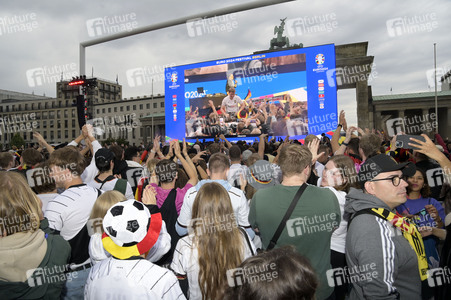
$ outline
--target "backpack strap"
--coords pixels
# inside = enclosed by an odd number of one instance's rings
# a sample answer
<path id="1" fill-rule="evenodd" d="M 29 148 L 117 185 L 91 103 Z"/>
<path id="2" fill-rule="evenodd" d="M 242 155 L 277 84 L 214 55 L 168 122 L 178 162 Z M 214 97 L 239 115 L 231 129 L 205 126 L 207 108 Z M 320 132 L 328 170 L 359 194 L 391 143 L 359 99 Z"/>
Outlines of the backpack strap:
<path id="1" fill-rule="evenodd" d="M 358 216 L 359 215 L 366 214 L 370 214 L 378 216 L 376 215 L 378 214 L 373 213 L 371 209 L 367 208 L 369 209 L 365 209 L 358 211 L 354 214 L 352 216 L 349 220 L 347 226 L 348 231 L 350 226 L 350 225 L 354 218 Z"/>
<path id="2" fill-rule="evenodd" d="M 253 250 L 251 244 L 250 239 L 249 241 L 249 237 L 246 231 L 242 227 L 238 227 L 238 228 L 244 236 L 247 243 L 247 245 L 253 257 L 256 253 Z"/>
<path id="3" fill-rule="evenodd" d="M 280 223 L 266 250 L 270 250 L 274 248 L 277 243 L 278 238 L 279 238 L 285 226 L 287 221 L 291 215 L 301 196 L 307 187 L 308 186 L 305 182 L 298 190 L 293 199 L 281 222 Z"/>
<path id="4" fill-rule="evenodd" d="M 111 175 L 104 179 L 103 181 L 98 178 L 98 174 L 95 178 L 95 180 L 99 183 L 101 183 L 101 187 L 100 185 L 99 189 L 102 189 L 103 185 L 107 182 L 114 179 L 115 177 Z"/>

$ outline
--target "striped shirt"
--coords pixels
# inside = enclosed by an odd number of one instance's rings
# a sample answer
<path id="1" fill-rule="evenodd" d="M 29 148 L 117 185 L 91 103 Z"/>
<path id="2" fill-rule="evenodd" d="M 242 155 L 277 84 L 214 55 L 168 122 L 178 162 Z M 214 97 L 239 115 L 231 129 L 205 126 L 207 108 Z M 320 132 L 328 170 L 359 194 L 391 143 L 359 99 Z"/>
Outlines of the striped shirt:
<path id="1" fill-rule="evenodd" d="M 186 299 L 182 292 L 176 277 L 170 270 L 160 267 L 144 259 L 138 259 L 120 260 L 113 258 L 108 258 L 95 265 L 90 271 L 85 288 L 85 299 L 159 299 L 178 300 Z"/>
<path id="2" fill-rule="evenodd" d="M 44 213 L 45 217 L 49 220 L 49 227 L 59 231 L 62 237 L 66 240 L 71 240 L 84 226 L 87 222 L 91 213 L 92 208 L 98 196 L 98 190 L 95 188 L 84 184 L 72 186 L 65 190 L 64 192 L 48 202 L 47 207 Z"/>

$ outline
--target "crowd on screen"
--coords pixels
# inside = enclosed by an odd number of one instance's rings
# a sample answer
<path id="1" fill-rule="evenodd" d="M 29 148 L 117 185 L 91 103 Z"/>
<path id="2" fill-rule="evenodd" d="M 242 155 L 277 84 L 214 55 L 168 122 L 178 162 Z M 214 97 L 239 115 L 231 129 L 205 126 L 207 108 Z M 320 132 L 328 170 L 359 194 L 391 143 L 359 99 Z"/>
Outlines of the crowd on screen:
<path id="1" fill-rule="evenodd" d="M 242 136 L 257 136 L 261 134 L 267 134 L 273 136 L 285 136 L 306 135 L 308 132 L 308 124 L 307 103 L 300 101 L 294 101 L 289 94 L 268 99 L 254 100 L 242 100 L 239 96 L 235 95 L 235 88 L 230 88 L 227 95 L 223 100 L 221 105 L 215 106 L 213 100 L 208 100 L 207 104 L 200 107 L 190 107 L 190 110 L 185 113 L 186 121 L 186 136 L 191 138 L 200 137 L 213 137 L 222 134 L 227 137 Z"/>
<path id="2" fill-rule="evenodd" d="M 347 299 L 449 299 L 451 295 L 451 163 L 450 159 L 451 143 L 437 134 L 432 139 L 423 133 L 424 140 L 412 139 L 410 147 L 397 148 L 396 139 L 378 131 L 348 126 L 343 110 L 339 116 L 339 123 L 331 137 L 308 135 L 302 140 L 290 139 L 288 130 L 284 140 L 267 135 L 278 127 L 267 118 L 287 124 L 290 120 L 281 115 L 286 112 L 270 105 L 268 109 L 275 116 L 268 116 L 264 103 L 255 112 L 255 119 L 264 118 L 257 127 L 259 136 L 254 143 L 228 140 L 225 132 L 218 131 L 214 141 L 189 143 L 176 140 L 164 143 L 158 135 L 146 146 L 101 145 L 92 132 L 92 126 L 84 125 L 78 139 L 57 147 L 51 147 L 38 132 L 34 133 L 36 146 L 25 149 L 14 149 L 0 152 L 0 299 L 7 299 Z M 288 105 L 292 115 L 302 114 L 302 109 Z M 208 118 L 214 120 L 219 117 L 213 112 Z"/>

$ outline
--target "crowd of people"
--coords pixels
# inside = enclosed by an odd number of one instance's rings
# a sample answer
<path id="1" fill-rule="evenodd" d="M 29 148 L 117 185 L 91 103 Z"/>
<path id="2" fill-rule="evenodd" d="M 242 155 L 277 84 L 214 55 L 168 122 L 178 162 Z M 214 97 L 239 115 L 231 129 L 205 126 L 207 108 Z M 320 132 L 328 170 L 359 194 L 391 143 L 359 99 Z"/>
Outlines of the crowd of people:
<path id="1" fill-rule="evenodd" d="M 231 141 L 220 131 L 214 141 L 190 143 L 175 140 L 164 144 L 158 135 L 146 147 L 103 145 L 93 137 L 91 125 L 85 125 L 77 139 L 56 149 L 48 144 L 39 133 L 35 133 L 36 147 L 0 152 L 0 299 L 318 299 L 449 299 L 451 295 L 451 143 L 436 135 L 431 139 L 423 133 L 424 140 L 411 139 L 410 147 L 396 148 L 396 137 L 385 136 L 378 131 L 347 126 L 345 114 L 341 111 L 338 125 L 332 137 L 308 135 L 303 140 L 271 138 L 262 130 L 257 142 Z"/>

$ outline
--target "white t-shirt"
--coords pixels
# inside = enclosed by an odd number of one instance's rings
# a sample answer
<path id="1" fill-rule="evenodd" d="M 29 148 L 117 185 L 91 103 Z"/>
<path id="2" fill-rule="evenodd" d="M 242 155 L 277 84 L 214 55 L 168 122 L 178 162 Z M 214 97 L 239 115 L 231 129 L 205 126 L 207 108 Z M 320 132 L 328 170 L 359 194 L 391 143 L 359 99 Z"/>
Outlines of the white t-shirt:
<path id="1" fill-rule="evenodd" d="M 241 190 L 234 187 L 229 187 L 228 191 L 231 201 L 232 206 L 238 225 L 247 228 L 251 226 L 248 220 L 249 211 L 249 207 L 248 202 L 244 194 Z M 192 209 L 195 198 L 197 194 L 196 186 L 189 189 L 185 195 L 182 207 L 177 221 L 181 226 L 185 227 L 189 227 L 192 214 Z M 213 182 L 216 182 L 222 185 L 230 186 L 227 181 L 221 180 L 213 180 Z M 207 182 L 212 182 L 212 180 L 204 180 L 200 183 Z"/>
<path id="2" fill-rule="evenodd" d="M 231 100 L 229 96 L 227 96 L 225 97 L 222 102 L 222 106 L 225 106 L 227 114 L 228 113 L 237 113 L 243 101 L 239 96 L 235 95 Z"/>
<path id="3" fill-rule="evenodd" d="M 93 180 L 87 183 L 90 186 L 94 187 L 103 191 L 109 191 L 114 190 L 115 185 L 118 180 L 117 178 L 107 181 L 102 185 L 102 182 L 98 182 L 95 178 Z M 127 180 L 126 184 L 126 188 L 125 197 L 128 199 L 134 199 L 134 197 L 132 189 L 130 184 Z"/>
<path id="4" fill-rule="evenodd" d="M 160 267 L 144 259 L 120 260 L 111 257 L 100 262 L 92 267 L 87 280 L 84 291 L 85 299 L 91 299 L 95 300 L 104 299 L 164 299 L 171 300 L 186 299 L 182 292 L 176 277 L 170 270 Z"/>
<path id="5" fill-rule="evenodd" d="M 202 295 L 200 290 L 198 278 L 199 274 L 198 250 L 193 245 L 193 235 L 189 235 L 184 237 L 178 241 L 176 248 L 174 252 L 173 260 L 171 265 L 171 269 L 178 274 L 187 276 L 189 287 L 189 299 L 192 300 L 202 299 Z M 244 260 L 254 255 L 256 251 L 254 244 L 250 240 L 251 250 L 244 236 L 242 236 L 242 243 L 244 251 Z M 214 264 L 214 261 L 210 262 Z M 248 237 L 250 241 L 249 235 Z"/>
<path id="6" fill-rule="evenodd" d="M 37 195 L 40 200 L 41 200 L 42 204 L 42 211 L 44 214 L 47 207 L 48 202 L 52 200 L 57 196 L 60 194 L 56 193 L 47 193 L 45 194 L 39 194 Z"/>
<path id="7" fill-rule="evenodd" d="M 48 202 L 46 210 L 44 214 L 49 222 L 49 227 L 59 231 L 61 236 L 66 240 L 71 240 L 84 227 L 88 220 L 93 206 L 99 194 L 98 190 L 95 188 L 84 184 L 72 186 L 64 191 L 64 192 Z"/>
<path id="8" fill-rule="evenodd" d="M 333 232 L 331 239 L 331 244 L 330 248 L 333 250 L 344 254 L 345 252 L 346 238 L 348 222 L 344 220 L 343 215 L 344 217 L 344 208 L 346 200 L 346 193 L 343 191 L 338 191 L 332 187 L 327 187 L 333 192 L 337 198 L 340 207 L 341 219 L 339 227 Z"/>

